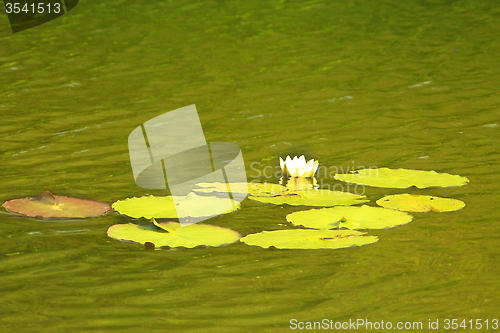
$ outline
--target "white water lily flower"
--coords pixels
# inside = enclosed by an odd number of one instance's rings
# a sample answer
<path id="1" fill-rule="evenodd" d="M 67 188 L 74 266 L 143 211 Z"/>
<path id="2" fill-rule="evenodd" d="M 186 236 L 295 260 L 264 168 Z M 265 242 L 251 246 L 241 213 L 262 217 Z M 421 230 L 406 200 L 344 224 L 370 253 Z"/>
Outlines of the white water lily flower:
<path id="1" fill-rule="evenodd" d="M 288 155 L 285 161 L 280 157 L 280 165 L 282 169 L 285 176 L 294 177 L 301 177 L 305 178 L 312 177 L 318 168 L 319 162 L 312 159 L 306 163 L 305 156 L 303 155 L 299 157 L 295 156 L 292 160 Z"/>

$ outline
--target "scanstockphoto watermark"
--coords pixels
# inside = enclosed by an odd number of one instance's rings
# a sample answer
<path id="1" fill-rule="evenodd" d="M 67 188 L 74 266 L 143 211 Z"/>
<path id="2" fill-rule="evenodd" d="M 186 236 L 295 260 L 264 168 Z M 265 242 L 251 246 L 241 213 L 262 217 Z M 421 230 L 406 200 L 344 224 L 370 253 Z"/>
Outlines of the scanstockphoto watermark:
<path id="1" fill-rule="evenodd" d="M 361 319 L 345 321 L 335 321 L 328 319 L 324 319 L 320 321 L 309 321 L 303 322 L 296 319 L 290 319 L 290 329 L 295 330 L 357 330 L 361 329 L 370 330 L 383 330 L 387 329 L 389 330 L 393 329 L 402 330 L 422 330 L 424 326 L 423 322 L 398 322 L 394 323 L 389 321 L 370 321 L 366 319 Z M 429 328 L 431 326 L 429 320 Z"/>
<path id="2" fill-rule="evenodd" d="M 318 182 L 314 182 L 315 186 L 309 189 L 310 188 L 305 187 L 301 189 L 308 189 L 307 196 L 309 199 L 311 195 L 319 194 L 321 190 L 329 190 L 328 195 L 341 195 L 346 192 L 350 192 L 359 195 L 365 195 L 365 185 L 359 184 L 355 184 L 347 183 L 343 184 L 339 183 L 333 185 L 326 183 L 322 179 Z M 259 184 L 262 182 L 258 179 L 254 179 L 249 182 L 251 184 Z M 286 194 L 286 190 L 282 193 L 278 192 L 281 190 L 278 188 L 274 188 L 276 195 L 282 194 Z M 253 191 L 253 195 L 259 195 L 263 193 L 259 190 L 257 193 Z M 326 194 L 323 191 L 322 195 Z M 273 183 L 267 183 L 272 184 Z"/>
<path id="3" fill-rule="evenodd" d="M 332 185 L 327 181 L 334 178 L 336 174 L 351 174 L 355 177 L 363 178 L 368 177 L 378 177 L 378 166 L 359 166 L 355 167 L 354 164 L 345 168 L 342 166 L 319 166 L 314 176 L 313 181 L 314 189 L 325 189 L 333 191 L 333 193 L 348 192 L 352 192 L 359 195 L 365 195 L 365 186 L 360 184 L 346 183 L 337 183 Z M 267 166 L 262 169 L 260 168 L 260 163 L 256 162 L 252 162 L 250 165 L 251 173 L 248 177 L 251 183 L 258 183 L 262 181 L 262 179 L 277 179 L 284 177 L 283 171 L 280 166 Z"/>
<path id="4" fill-rule="evenodd" d="M 354 166 L 349 166 L 345 168 L 342 166 L 326 166 L 320 165 L 317 170 L 314 176 L 317 178 L 331 178 L 333 179 L 336 174 L 346 174 L 350 173 L 354 171 L 365 170 L 369 170 L 368 174 L 370 178 L 371 177 L 378 177 L 378 166 L 359 166 L 355 167 Z M 250 167 L 253 173 L 247 177 L 257 179 L 263 179 L 279 178 L 283 176 L 283 172 L 280 166 L 267 166 L 262 169 L 259 168 L 260 164 L 259 162 L 251 162 Z M 366 177 L 366 173 L 365 175 L 358 174 L 359 178 Z"/>

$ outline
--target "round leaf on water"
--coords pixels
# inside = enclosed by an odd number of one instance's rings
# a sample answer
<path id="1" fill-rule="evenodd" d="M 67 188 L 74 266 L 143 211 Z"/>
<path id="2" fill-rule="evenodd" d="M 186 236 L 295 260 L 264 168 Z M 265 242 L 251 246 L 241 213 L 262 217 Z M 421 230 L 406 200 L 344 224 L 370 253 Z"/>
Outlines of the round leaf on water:
<path id="1" fill-rule="evenodd" d="M 366 233 L 350 230 L 314 230 L 295 229 L 291 230 L 264 231 L 256 234 L 250 234 L 240 240 L 248 245 L 257 246 L 264 248 L 273 247 L 279 249 L 333 249 L 346 248 L 356 246 L 361 246 L 374 243 L 378 241 L 378 237 L 374 236 L 362 236 Z"/>
<path id="2" fill-rule="evenodd" d="M 365 205 L 360 207 L 344 207 L 340 206 L 331 208 L 315 209 L 291 213 L 285 218 L 292 224 L 298 226 L 303 226 L 307 228 L 322 229 L 344 228 L 353 229 L 382 229 L 391 228 L 400 225 L 406 224 L 412 221 L 412 216 L 406 213 L 384 208 L 367 206 Z"/>
<path id="3" fill-rule="evenodd" d="M 354 171 L 350 174 L 337 174 L 334 178 L 338 180 L 356 184 L 368 185 L 369 186 L 387 188 L 407 188 L 413 186 L 420 188 L 437 187 L 449 187 L 466 185 L 469 181 L 466 177 L 444 173 L 438 173 L 434 171 L 413 170 L 405 169 L 373 168 Z"/>
<path id="4" fill-rule="evenodd" d="M 288 192 L 287 194 L 271 197 L 252 196 L 250 199 L 263 203 L 275 204 L 277 205 L 286 204 L 295 206 L 299 205 L 318 206 L 354 205 L 368 202 L 365 196 L 353 194 L 348 192 L 336 191 L 332 191 L 324 189 L 313 189 L 311 190 L 302 190 L 294 192 Z"/>
<path id="5" fill-rule="evenodd" d="M 50 218 L 82 218 L 99 216 L 104 214 L 111 210 L 111 206 L 106 203 L 98 201 L 62 196 L 53 196 L 48 190 L 39 196 L 33 197 L 29 197 L 7 201 L 1 206 L 11 212 L 31 217 Z"/>
<path id="6" fill-rule="evenodd" d="M 376 203 L 380 206 L 406 212 L 429 212 L 427 211 L 446 212 L 459 210 L 466 206 L 464 202 L 456 199 L 435 197 L 433 196 L 420 195 L 402 194 L 392 195 L 381 198 Z"/>
<path id="7" fill-rule="evenodd" d="M 241 236 L 239 233 L 231 229 L 205 224 L 193 224 L 183 227 L 177 222 L 156 223 L 157 222 L 144 225 L 137 225 L 132 223 L 112 225 L 107 231 L 108 236 L 118 240 L 134 242 L 140 244 L 151 243 L 158 247 L 167 246 L 171 248 L 179 247 L 192 248 L 199 246 L 210 246 L 215 247 L 236 242 Z"/>
<path id="8" fill-rule="evenodd" d="M 141 197 L 128 198 L 124 200 L 120 200 L 112 204 L 113 209 L 121 214 L 135 218 L 178 218 L 174 202 L 172 196 L 158 197 L 150 195 Z M 184 197 L 179 197 L 180 202 L 179 205 L 182 205 L 183 211 L 189 211 L 190 217 L 198 217 L 216 215 L 220 214 L 219 208 L 222 201 L 227 200 L 222 198 L 197 196 L 195 193 L 191 193 Z M 240 207 L 239 201 L 233 201 L 233 208 L 225 212 L 226 213 L 236 210 Z"/>
<path id="9" fill-rule="evenodd" d="M 241 194 L 246 192 L 251 196 L 255 195 L 260 196 L 272 196 L 279 195 L 286 192 L 286 188 L 283 186 L 278 184 L 266 183 L 229 183 L 230 188 L 231 192 Z M 211 193 L 216 192 L 221 193 L 225 193 L 228 191 L 228 187 L 226 183 L 215 182 L 213 183 L 199 183 L 195 185 L 201 188 L 194 189 L 195 192 L 200 193 Z"/>

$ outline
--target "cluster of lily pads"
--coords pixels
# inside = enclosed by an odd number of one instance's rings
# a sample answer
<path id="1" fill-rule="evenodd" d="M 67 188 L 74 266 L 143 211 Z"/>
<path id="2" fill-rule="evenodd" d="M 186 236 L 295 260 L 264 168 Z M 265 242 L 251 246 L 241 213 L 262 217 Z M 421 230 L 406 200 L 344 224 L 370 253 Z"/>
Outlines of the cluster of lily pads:
<path id="1" fill-rule="evenodd" d="M 108 236 L 118 240 L 138 243 L 157 248 L 166 248 L 208 246 L 216 247 L 237 242 L 264 248 L 291 249 L 334 249 L 371 244 L 378 241 L 378 237 L 366 234 L 368 229 L 385 229 L 409 223 L 413 218 L 408 212 L 426 212 L 430 211 L 445 212 L 458 210 L 464 207 L 465 203 L 456 199 L 410 194 L 398 194 L 383 197 L 376 201 L 378 207 L 365 205 L 353 206 L 368 203 L 366 196 L 351 193 L 318 188 L 313 177 L 319 162 L 312 160 L 306 163 L 305 157 L 279 160 L 285 176 L 280 184 L 260 183 L 233 183 L 229 185 L 233 192 L 248 193 L 249 199 L 267 204 L 318 207 L 289 214 L 286 218 L 292 228 L 284 230 L 264 231 L 242 237 L 237 231 L 213 225 L 198 223 L 182 227 L 175 221 L 157 222 L 156 219 L 178 219 L 176 205 L 183 205 L 192 217 L 209 216 L 212 208 L 218 205 L 217 193 L 226 193 L 228 184 L 222 183 L 199 183 L 192 193 L 182 198 L 147 196 L 116 201 L 112 206 L 120 214 L 137 219 L 144 218 L 149 219 L 151 223 L 143 225 L 132 223 L 112 225 L 107 232 Z M 337 174 L 334 179 L 354 184 L 387 188 L 418 188 L 462 186 L 469 182 L 465 177 L 432 171 L 381 168 L 354 171 L 349 174 Z M 3 206 L 9 211 L 29 216 L 50 218 L 95 216 L 104 214 L 112 208 L 109 204 L 95 201 L 55 196 L 46 191 L 41 196 L 7 201 Z M 224 213 L 230 213 L 240 208 L 240 202 L 234 201 L 233 208 Z M 81 209 L 73 209 L 74 205 L 93 208 L 82 213 Z"/>

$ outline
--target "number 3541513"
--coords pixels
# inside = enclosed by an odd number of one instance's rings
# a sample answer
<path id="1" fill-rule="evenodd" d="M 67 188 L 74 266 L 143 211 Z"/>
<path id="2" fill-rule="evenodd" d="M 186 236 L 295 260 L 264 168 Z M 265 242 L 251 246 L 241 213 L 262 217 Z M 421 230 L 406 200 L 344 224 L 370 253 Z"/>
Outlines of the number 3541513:
<path id="1" fill-rule="evenodd" d="M 30 13 L 34 14 L 39 13 L 39 14 L 46 13 L 61 13 L 61 3 L 45 3 L 39 2 L 41 3 L 34 3 L 30 4 L 24 3 L 6 3 L 6 10 L 7 14 L 15 13 L 14 14 L 26 13 L 26 14 Z"/>
<path id="2" fill-rule="evenodd" d="M 460 328 L 467 329 L 467 328 L 472 329 L 495 329 L 495 330 L 499 328 L 498 319 L 494 319 L 490 320 L 486 319 L 484 320 L 480 319 L 472 320 L 473 319 L 467 320 L 465 319 L 461 321 L 457 319 L 444 319 L 444 329 L 453 329 L 455 330 Z"/>

